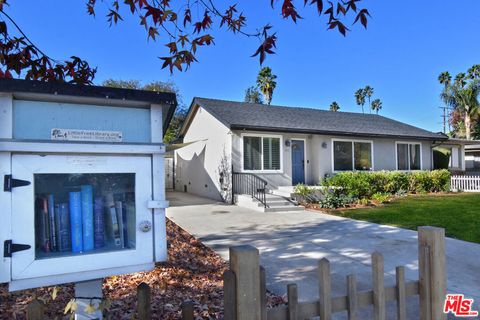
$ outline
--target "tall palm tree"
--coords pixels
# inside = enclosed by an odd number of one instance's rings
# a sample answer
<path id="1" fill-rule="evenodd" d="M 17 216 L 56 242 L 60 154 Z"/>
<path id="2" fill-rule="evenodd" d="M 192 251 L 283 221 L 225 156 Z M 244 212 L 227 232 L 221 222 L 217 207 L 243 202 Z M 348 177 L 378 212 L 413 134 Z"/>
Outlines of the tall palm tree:
<path id="1" fill-rule="evenodd" d="M 331 103 L 330 107 L 330 111 L 332 111 L 337 112 L 340 108 L 339 104 L 335 101 Z"/>
<path id="2" fill-rule="evenodd" d="M 446 72 L 443 72 L 439 75 L 438 80 L 440 83 L 441 84 L 445 86 L 445 87 L 449 85 L 451 82 L 452 77 L 451 76 L 448 71 L 444 71 Z"/>
<path id="3" fill-rule="evenodd" d="M 365 94 L 364 89 L 358 89 L 355 93 L 356 104 L 362 107 L 362 113 L 364 113 L 364 109 L 365 99 L 366 95 Z"/>
<path id="4" fill-rule="evenodd" d="M 470 74 L 473 74 L 474 70 L 471 71 L 468 76 L 464 73 L 459 73 L 455 78 L 454 82 L 445 86 L 440 96 L 441 98 L 446 104 L 454 109 L 461 111 L 464 117 L 465 133 L 465 138 L 469 140 L 472 138 L 472 121 L 472 117 L 479 113 L 480 107 L 479 97 L 480 95 L 480 80 L 475 75 L 471 76 Z"/>
<path id="5" fill-rule="evenodd" d="M 476 80 L 474 79 L 480 80 L 480 66 L 478 63 L 477 65 L 473 65 L 472 67 L 468 69 L 468 77 L 471 79 Z"/>
<path id="6" fill-rule="evenodd" d="M 257 77 L 257 78 L 256 82 L 258 87 L 264 96 L 266 104 L 269 105 L 271 104 L 272 97 L 277 84 L 276 81 L 277 76 L 273 74 L 271 68 L 269 67 L 265 67 L 260 70 L 260 71 Z"/>
<path id="7" fill-rule="evenodd" d="M 382 103 L 380 99 L 376 99 L 371 102 L 371 109 L 376 112 L 377 115 L 382 108 Z"/>
<path id="8" fill-rule="evenodd" d="M 371 105 L 371 100 L 370 102 L 372 95 L 373 97 L 374 91 L 373 87 L 372 87 L 368 85 L 364 88 L 364 91 L 363 89 L 365 95 L 368 99 L 368 104 Z M 370 109 L 370 114 L 372 110 L 373 109 Z"/>

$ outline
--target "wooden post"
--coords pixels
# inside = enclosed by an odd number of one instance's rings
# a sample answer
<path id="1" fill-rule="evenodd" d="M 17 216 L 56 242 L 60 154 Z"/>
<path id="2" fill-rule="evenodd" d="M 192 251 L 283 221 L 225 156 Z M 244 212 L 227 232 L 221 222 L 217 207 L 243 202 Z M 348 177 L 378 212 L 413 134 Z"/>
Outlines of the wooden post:
<path id="1" fill-rule="evenodd" d="M 261 308 L 260 285 L 260 276 L 259 251 L 255 247 L 248 245 L 243 245 L 241 246 L 230 247 L 230 268 L 234 273 L 236 277 L 236 320 L 261 320 Z"/>
<path id="2" fill-rule="evenodd" d="M 194 320 L 194 305 L 193 301 L 189 300 L 183 302 L 181 307 L 182 313 L 182 320 Z"/>
<path id="3" fill-rule="evenodd" d="M 288 320 L 297 320 L 298 318 L 298 294 L 297 285 L 295 284 L 289 284 L 287 285 L 288 305 Z"/>
<path id="4" fill-rule="evenodd" d="M 430 227 L 427 226 L 418 228 L 419 277 L 420 295 L 420 320 L 443 320 L 447 318 L 443 311 L 443 306 L 446 295 L 446 280 L 445 257 L 445 232 L 443 228 Z"/>
<path id="5" fill-rule="evenodd" d="M 372 266 L 373 288 L 373 295 L 374 317 L 375 320 L 386 320 L 386 304 L 384 282 L 384 263 L 382 254 L 378 252 L 374 252 L 372 255 Z"/>
<path id="6" fill-rule="evenodd" d="M 347 306 L 348 312 L 348 320 L 355 320 L 356 318 L 357 306 L 357 289 L 356 276 L 352 274 L 347 276 L 347 296 L 348 302 Z"/>
<path id="7" fill-rule="evenodd" d="M 40 301 L 38 299 L 34 299 L 28 304 L 27 309 L 27 319 L 30 320 L 43 320 L 44 318 L 44 304 Z"/>
<path id="8" fill-rule="evenodd" d="M 224 320 L 236 320 L 236 281 L 234 272 L 230 270 L 226 270 L 223 275 L 224 287 Z"/>
<path id="9" fill-rule="evenodd" d="M 147 283 L 142 282 L 137 288 L 137 307 L 138 319 L 141 320 L 150 320 L 151 318 L 151 310 L 150 308 L 151 306 L 150 301 L 151 303 L 150 292 L 150 288 Z"/>
<path id="10" fill-rule="evenodd" d="M 267 318 L 267 305 L 266 284 L 266 272 L 264 267 L 260 265 L 260 295 L 261 315 L 261 320 L 266 320 Z"/>
<path id="11" fill-rule="evenodd" d="M 405 269 L 403 266 L 399 266 L 397 267 L 396 268 L 396 279 L 397 301 L 397 319 L 400 320 L 406 320 L 406 299 L 405 276 Z"/>
<path id="12" fill-rule="evenodd" d="M 331 292 L 330 263 L 326 258 L 322 258 L 319 262 L 319 270 L 318 268 L 319 276 L 319 301 L 320 319 L 325 320 L 331 320 Z"/>

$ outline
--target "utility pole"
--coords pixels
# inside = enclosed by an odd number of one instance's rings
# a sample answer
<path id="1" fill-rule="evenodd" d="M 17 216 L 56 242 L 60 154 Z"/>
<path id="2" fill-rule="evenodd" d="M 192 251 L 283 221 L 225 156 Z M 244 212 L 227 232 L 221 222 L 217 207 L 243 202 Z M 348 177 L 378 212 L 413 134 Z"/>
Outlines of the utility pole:
<path id="1" fill-rule="evenodd" d="M 438 107 L 443 110 L 443 114 L 441 116 L 443 120 L 443 131 L 446 135 L 447 131 L 447 123 L 448 125 L 448 131 L 450 131 L 450 124 L 448 120 L 449 115 L 448 114 L 448 110 L 450 110 L 451 109 L 447 106 L 442 106 L 444 107 Z"/>

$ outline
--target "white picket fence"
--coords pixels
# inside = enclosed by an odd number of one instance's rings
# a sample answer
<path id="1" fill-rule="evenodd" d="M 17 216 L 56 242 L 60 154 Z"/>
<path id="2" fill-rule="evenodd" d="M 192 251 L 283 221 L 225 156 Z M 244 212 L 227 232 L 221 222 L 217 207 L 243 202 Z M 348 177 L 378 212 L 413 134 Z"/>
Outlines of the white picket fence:
<path id="1" fill-rule="evenodd" d="M 456 175 L 452 175 L 451 178 L 451 190 L 454 191 L 475 192 L 480 192 L 480 176 Z"/>

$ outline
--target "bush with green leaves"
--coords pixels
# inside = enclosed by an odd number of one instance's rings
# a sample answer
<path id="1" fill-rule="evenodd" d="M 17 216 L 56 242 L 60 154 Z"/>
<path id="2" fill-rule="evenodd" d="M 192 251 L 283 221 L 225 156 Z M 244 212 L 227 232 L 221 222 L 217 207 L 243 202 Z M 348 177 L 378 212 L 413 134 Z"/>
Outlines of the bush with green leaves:
<path id="1" fill-rule="evenodd" d="M 314 203 L 318 202 L 318 201 L 315 196 L 315 189 L 312 187 L 308 186 L 304 184 L 297 184 L 294 189 L 294 191 L 295 197 L 294 195 L 295 200 L 299 202 L 300 203 Z"/>
<path id="2" fill-rule="evenodd" d="M 377 193 L 387 193 L 392 195 L 404 192 L 415 193 L 438 192 L 448 192 L 450 187 L 450 172 L 445 169 L 440 170 L 406 172 L 396 171 L 388 171 L 366 172 L 359 171 L 347 172 L 342 172 L 323 180 L 322 185 L 328 187 L 340 187 L 348 197 L 372 199 L 372 196 Z"/>
<path id="3" fill-rule="evenodd" d="M 349 204 L 353 202 L 352 198 L 345 195 L 341 189 L 335 188 L 326 188 L 323 192 L 324 197 L 323 199 L 319 201 L 321 208 L 332 209 L 337 209 L 342 207 L 346 207 Z"/>
<path id="4" fill-rule="evenodd" d="M 388 193 L 376 193 L 372 195 L 372 200 L 377 202 L 380 203 L 385 203 L 389 202 L 389 201 L 392 197 L 392 195 Z"/>

